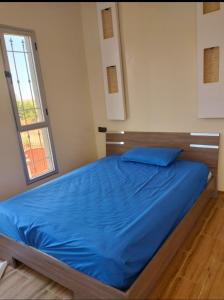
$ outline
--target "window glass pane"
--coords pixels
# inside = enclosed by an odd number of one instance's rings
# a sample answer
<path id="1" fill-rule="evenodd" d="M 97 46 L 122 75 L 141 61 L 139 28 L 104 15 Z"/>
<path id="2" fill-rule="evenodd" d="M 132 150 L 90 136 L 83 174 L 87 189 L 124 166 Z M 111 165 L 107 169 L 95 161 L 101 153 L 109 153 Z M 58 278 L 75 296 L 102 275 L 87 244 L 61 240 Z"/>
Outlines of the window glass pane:
<path id="1" fill-rule="evenodd" d="M 46 128 L 37 129 L 23 132 L 21 132 L 21 136 L 24 154 L 25 155 L 26 163 L 27 168 L 30 179 L 33 179 L 40 176 L 55 170 L 52 153 L 49 136 L 48 129 Z"/>
<path id="2" fill-rule="evenodd" d="M 30 38 L 26 36 L 21 36 L 6 34 L 4 36 L 9 64 L 11 74 L 18 112 L 19 112 L 20 122 L 21 126 L 42 122 L 44 121 L 44 117 L 38 83 L 32 50 L 32 47 Z"/>
<path id="3" fill-rule="evenodd" d="M 25 41 L 25 37 L 24 36 L 16 35 L 6 34 L 4 35 L 6 46 L 7 51 L 11 51 L 12 49 L 10 38 L 11 39 L 12 37 L 13 41 L 13 45 L 14 51 L 23 51 L 22 43 L 26 42 Z"/>

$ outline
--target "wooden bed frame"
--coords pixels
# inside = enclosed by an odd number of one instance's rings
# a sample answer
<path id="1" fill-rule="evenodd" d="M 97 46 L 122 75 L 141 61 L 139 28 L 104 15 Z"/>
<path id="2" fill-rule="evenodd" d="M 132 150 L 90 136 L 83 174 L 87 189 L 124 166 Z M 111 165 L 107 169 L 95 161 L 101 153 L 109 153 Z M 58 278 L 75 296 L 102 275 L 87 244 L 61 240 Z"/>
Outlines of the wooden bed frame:
<path id="1" fill-rule="evenodd" d="M 14 241 L 5 236 L 0 235 L 0 258 L 8 261 L 12 266 L 16 266 L 17 260 L 22 263 L 73 291 L 75 299 L 145 299 L 150 296 L 150 292 L 161 275 L 194 225 L 207 202 L 211 199 L 216 197 L 217 193 L 217 173 L 219 142 L 219 134 L 199 133 L 161 133 L 139 132 L 108 132 L 106 135 L 106 149 L 107 155 L 115 154 L 119 154 L 130 148 L 137 146 L 157 146 L 182 147 L 183 151 L 181 158 L 203 162 L 207 164 L 212 172 L 212 176 L 205 189 L 191 209 L 173 231 L 144 269 L 132 285 L 127 291 L 122 291 L 104 284 L 99 281 L 71 268 L 67 265 L 54 258 L 43 253 L 36 249 Z"/>

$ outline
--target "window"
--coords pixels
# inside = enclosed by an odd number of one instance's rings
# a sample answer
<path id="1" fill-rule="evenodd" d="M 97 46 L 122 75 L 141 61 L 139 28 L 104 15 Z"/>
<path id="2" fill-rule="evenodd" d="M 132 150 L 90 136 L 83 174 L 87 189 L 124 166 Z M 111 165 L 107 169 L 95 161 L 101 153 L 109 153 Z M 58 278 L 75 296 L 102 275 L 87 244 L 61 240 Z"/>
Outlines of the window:
<path id="1" fill-rule="evenodd" d="M 218 82 L 219 80 L 219 47 L 213 47 L 209 48 L 205 48 L 204 51 L 204 83 L 209 83 Z"/>
<path id="2" fill-rule="evenodd" d="M 112 38 L 114 36 L 113 31 L 113 25 L 112 16 L 112 12 L 111 8 L 106 8 L 101 11 L 102 15 L 103 34 L 104 38 L 105 39 Z"/>
<path id="3" fill-rule="evenodd" d="M 203 2 L 203 14 L 205 14 L 210 13 L 215 11 L 220 10 L 220 2 Z"/>
<path id="4" fill-rule="evenodd" d="M 57 172 L 57 166 L 49 122 L 48 112 L 44 95 L 43 86 L 38 60 L 37 47 L 34 34 L 32 31 L 19 30 L 0 26 L 0 38 L 6 77 L 13 108 L 22 156 L 27 183 L 31 183 Z"/>
<path id="5" fill-rule="evenodd" d="M 117 74 L 116 66 L 111 66 L 107 67 L 107 73 L 108 87 L 108 91 L 110 94 L 115 93 L 119 92 L 118 91 L 118 87 Z"/>

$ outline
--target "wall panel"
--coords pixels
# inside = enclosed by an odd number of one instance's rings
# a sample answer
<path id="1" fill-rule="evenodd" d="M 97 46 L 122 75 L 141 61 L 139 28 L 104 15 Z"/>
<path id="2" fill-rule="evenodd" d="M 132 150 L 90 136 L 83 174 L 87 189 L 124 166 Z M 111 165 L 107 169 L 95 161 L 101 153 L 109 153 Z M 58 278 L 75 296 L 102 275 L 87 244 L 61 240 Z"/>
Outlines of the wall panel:
<path id="1" fill-rule="evenodd" d="M 99 37 L 100 41 L 101 55 L 102 66 L 104 81 L 104 90 L 106 106 L 107 116 L 109 120 L 126 120 L 125 99 L 124 90 L 122 61 L 121 50 L 120 36 L 119 23 L 118 10 L 117 3 L 113 2 L 97 2 L 98 25 Z"/>
<path id="2" fill-rule="evenodd" d="M 198 114 L 199 118 L 224 118 L 224 3 L 216 2 L 208 2 L 206 3 L 197 3 L 197 74 L 198 104 Z"/>

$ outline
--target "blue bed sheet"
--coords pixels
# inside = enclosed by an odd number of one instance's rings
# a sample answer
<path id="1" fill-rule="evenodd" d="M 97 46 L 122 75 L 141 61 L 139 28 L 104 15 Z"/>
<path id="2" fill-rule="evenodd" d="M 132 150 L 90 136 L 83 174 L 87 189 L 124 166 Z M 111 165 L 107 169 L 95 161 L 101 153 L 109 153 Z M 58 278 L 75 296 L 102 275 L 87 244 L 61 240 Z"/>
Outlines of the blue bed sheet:
<path id="1" fill-rule="evenodd" d="M 129 287 L 169 234 L 180 221 L 193 204 L 203 190 L 207 182 L 208 168 L 204 164 L 187 161 L 177 161 L 168 167 L 161 167 L 138 163 L 121 161 L 120 156 L 110 156 L 97 161 L 49 182 L 41 186 L 11 198 L 0 203 L 0 233 L 4 234 L 13 239 L 34 247 L 62 261 L 70 266 L 111 286 L 124 290 Z"/>

